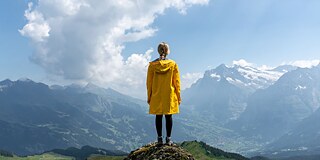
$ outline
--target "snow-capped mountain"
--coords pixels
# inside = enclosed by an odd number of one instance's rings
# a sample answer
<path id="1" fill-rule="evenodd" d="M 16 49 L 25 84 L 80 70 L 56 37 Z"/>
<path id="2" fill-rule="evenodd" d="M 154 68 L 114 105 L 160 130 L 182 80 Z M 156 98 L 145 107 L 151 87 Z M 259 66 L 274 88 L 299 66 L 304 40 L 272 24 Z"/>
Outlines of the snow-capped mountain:
<path id="1" fill-rule="evenodd" d="M 245 82 L 239 83 L 246 87 L 250 87 L 254 89 L 262 89 L 266 88 L 271 85 L 281 77 L 282 75 L 291 70 L 273 70 L 275 69 L 269 70 L 264 70 L 248 66 L 241 66 L 237 65 L 233 67 L 245 78 L 244 81 Z M 235 80 L 232 78 L 227 78 L 227 80 L 230 79 L 229 83 L 230 82 L 236 84 L 240 81 Z M 294 69 L 294 68 L 295 67 L 291 68 Z"/>
<path id="2" fill-rule="evenodd" d="M 311 131 L 311 120 L 317 121 L 320 104 L 320 65 L 312 68 L 297 68 L 293 66 L 282 66 L 272 69 L 263 69 L 251 66 L 239 65 L 227 66 L 222 64 L 216 68 L 205 72 L 204 76 L 189 88 L 183 91 L 182 96 L 181 114 L 175 115 L 175 125 L 173 136 L 177 141 L 195 139 L 205 141 L 215 146 L 231 151 L 241 152 L 245 154 L 250 150 L 255 150 L 280 137 L 279 143 L 275 143 L 269 148 L 276 149 L 290 148 L 294 143 L 286 143 L 287 140 L 292 140 L 302 135 L 309 135 L 308 133 L 315 133 L 311 136 L 317 137 L 319 131 L 315 129 Z M 65 86 L 48 86 L 42 83 L 37 83 L 27 79 L 21 79 L 17 81 L 4 80 L 0 82 L 0 148 L 23 154 L 40 152 L 54 148 L 77 147 L 84 145 L 89 145 L 106 148 L 114 148 L 127 151 L 137 146 L 154 140 L 156 134 L 154 128 L 154 117 L 147 114 L 147 106 L 146 102 L 122 94 L 114 90 L 102 88 L 90 83 L 84 86 L 75 85 Z M 302 140 L 299 146 L 305 146 L 318 138 Z"/>
<path id="3" fill-rule="evenodd" d="M 274 83 L 281 76 L 288 71 L 280 70 L 264 70 L 260 69 L 250 66 L 243 66 L 239 65 L 227 66 L 223 64 L 216 68 L 205 72 L 203 78 L 201 78 L 189 88 L 183 92 L 183 100 L 184 104 L 188 105 L 196 111 L 204 112 L 210 114 L 210 118 L 221 123 L 225 123 L 229 121 L 237 119 L 240 115 L 245 109 L 247 105 L 247 98 L 258 89 L 262 89 L 266 88 Z"/>
<path id="4" fill-rule="evenodd" d="M 283 135 L 293 128 L 301 121 L 309 116 L 320 107 L 320 65 L 312 68 L 299 68 L 293 71 L 291 71 L 285 74 L 275 83 L 269 87 L 263 90 L 259 90 L 248 98 L 248 105 L 245 111 L 241 115 L 235 124 L 245 136 L 253 137 L 262 141 L 272 141 Z"/>
<path id="5" fill-rule="evenodd" d="M 291 65 L 289 69 L 289 66 L 280 66 L 274 69 L 261 69 L 250 66 L 243 66 L 239 65 L 227 66 L 223 64 L 216 68 L 211 70 L 206 71 L 204 76 L 209 76 L 218 81 L 222 80 L 221 79 L 221 78 L 225 79 L 230 83 L 235 85 L 239 87 L 256 90 L 257 89 L 261 89 L 265 88 L 269 86 L 279 79 L 283 74 L 291 70 L 293 70 L 297 67 L 292 66 Z M 287 69 L 279 69 L 283 67 Z"/>

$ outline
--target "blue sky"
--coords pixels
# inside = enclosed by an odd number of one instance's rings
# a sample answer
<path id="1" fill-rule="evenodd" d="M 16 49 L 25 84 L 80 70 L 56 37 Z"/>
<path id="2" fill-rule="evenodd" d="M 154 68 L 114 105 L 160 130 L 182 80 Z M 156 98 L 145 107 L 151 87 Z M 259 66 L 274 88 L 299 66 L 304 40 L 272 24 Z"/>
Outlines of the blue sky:
<path id="1" fill-rule="evenodd" d="M 0 61 L 0 76 L 1 80 L 8 78 L 14 79 L 18 79 L 23 77 L 27 77 L 34 78 L 40 81 L 43 77 L 44 73 L 41 68 L 29 61 L 29 56 L 32 54 L 33 50 L 28 39 L 22 36 L 17 30 L 20 29 L 25 25 L 26 21 L 24 17 L 24 12 L 27 7 L 27 1 L 17 0 L 5 0 L 0 2 L 0 18 L 1 22 L 0 27 Z"/>
<path id="2" fill-rule="evenodd" d="M 120 83 L 121 76 L 102 68 L 110 67 L 117 72 L 123 72 L 124 75 L 129 74 L 125 70 L 136 72 L 140 66 L 129 60 L 136 60 L 142 63 L 151 58 L 143 55 L 150 48 L 156 49 L 158 43 L 162 41 L 169 42 L 171 49 L 171 58 L 177 61 L 182 75 L 189 73 L 201 73 L 208 69 L 208 66 L 215 67 L 222 63 L 231 64 L 233 60 L 244 59 L 249 62 L 260 65 L 276 66 L 286 62 L 293 62 L 299 60 L 309 60 L 320 59 L 320 1 L 316 0 L 210 0 L 196 0 L 192 3 L 176 0 L 180 5 L 174 3 L 170 6 L 162 5 L 160 1 L 155 4 L 150 4 L 146 1 L 140 4 L 141 8 L 123 9 L 129 14 L 124 14 L 113 11 L 104 13 L 112 23 L 107 20 L 100 24 L 89 17 L 98 13 L 99 7 L 92 10 L 87 9 L 81 13 L 82 9 L 71 10 L 69 6 L 58 8 L 61 4 L 43 1 L 39 4 L 35 1 L 29 13 L 40 13 L 44 16 L 33 21 L 24 16 L 30 0 L 1 0 L 0 5 L 0 79 L 10 78 L 14 80 L 22 77 L 26 77 L 42 82 L 64 84 L 75 82 L 85 82 L 92 81 L 102 86 L 117 88 L 121 83 L 133 85 L 140 84 L 135 87 L 140 87 L 144 85 L 140 78 L 146 71 L 137 73 L 138 77 L 134 76 Z M 106 40 L 103 44 L 112 42 L 111 47 L 106 47 L 104 55 L 108 55 L 113 50 L 120 55 L 115 56 L 119 63 L 127 63 L 121 66 L 109 60 L 108 56 L 98 54 L 91 56 L 83 53 L 74 58 L 70 52 L 79 52 L 83 49 L 88 53 L 98 50 L 90 47 L 98 44 L 85 41 L 81 38 L 89 37 L 95 39 L 101 38 L 100 33 L 112 34 L 118 32 L 113 32 L 112 27 L 117 27 L 125 33 L 112 37 L 110 41 Z M 121 18 L 127 15 L 132 22 L 124 22 L 129 28 L 122 26 L 113 26 L 95 34 L 85 34 L 86 29 L 90 32 L 95 31 L 94 24 L 92 27 L 92 22 L 96 22 L 97 28 L 108 26 L 113 23 L 119 23 L 113 20 Z M 22 30 L 25 25 L 35 23 L 49 26 L 51 30 L 40 32 L 40 40 L 33 35 L 37 31 L 24 30 L 24 35 L 17 30 Z M 63 32 L 59 32 L 56 26 L 57 15 L 64 15 L 59 18 L 69 17 L 61 27 L 68 26 L 71 28 L 62 28 Z M 39 48 L 49 50 L 49 56 L 43 58 Z M 56 62 L 48 61 L 48 57 L 51 58 L 55 56 L 54 51 L 59 51 L 59 56 L 55 57 Z M 75 40 L 75 42 L 59 43 L 58 38 L 69 40 Z M 88 4 L 82 4 L 82 8 L 93 8 L 94 4 Z M 99 67 L 97 73 L 87 68 Z M 156 58 L 157 54 L 154 50 L 151 54 L 152 59 Z M 134 24 L 134 18 L 146 18 L 141 20 Z M 76 17 L 80 15 L 88 15 L 88 19 Z M 84 70 L 82 74 L 72 68 Z M 122 36 L 132 31 L 133 35 Z M 103 7 L 107 8 L 109 3 L 105 2 Z M 160 6 L 163 8 L 157 10 L 152 8 Z M 79 28 L 83 29 L 81 32 L 73 31 Z M 136 12 L 142 13 L 130 17 L 132 13 L 136 14 Z M 116 76 L 104 81 L 110 75 Z M 92 59 L 100 56 L 99 60 Z M 89 25 L 81 24 L 89 24 L 91 28 L 85 28 Z M 108 71 L 107 75 L 100 75 Z M 78 48 L 83 43 L 83 48 Z M 89 14 L 97 10 L 97 13 Z M 84 59 L 90 59 L 89 63 Z M 105 61 L 105 65 L 99 65 Z M 76 25 L 71 24 L 80 23 Z"/>
<path id="3" fill-rule="evenodd" d="M 148 46 L 165 39 L 171 44 L 173 52 L 172 56 L 179 62 L 182 68 L 186 68 L 186 72 L 200 72 L 208 66 L 216 66 L 222 63 L 230 64 L 233 60 L 244 59 L 250 62 L 260 65 L 268 65 L 275 66 L 285 62 L 300 60 L 304 60 L 319 59 L 320 47 L 320 1 L 286 0 L 261 0 L 257 1 L 251 0 L 241 0 L 237 1 L 231 0 L 210 1 L 209 6 L 195 6 L 189 9 L 187 15 L 181 15 L 173 10 L 170 10 L 156 20 L 155 24 L 159 29 L 156 36 L 136 43 L 131 43 L 127 45 L 127 55 L 139 46 L 139 49 Z M 180 55 L 174 56 L 175 53 Z"/>

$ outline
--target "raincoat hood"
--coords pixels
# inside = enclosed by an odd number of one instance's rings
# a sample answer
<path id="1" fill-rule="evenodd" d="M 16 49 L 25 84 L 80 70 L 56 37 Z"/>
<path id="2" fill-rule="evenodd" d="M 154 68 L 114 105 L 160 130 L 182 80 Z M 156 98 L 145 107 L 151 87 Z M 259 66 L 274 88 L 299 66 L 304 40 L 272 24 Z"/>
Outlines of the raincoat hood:
<path id="1" fill-rule="evenodd" d="M 151 65 L 154 65 L 155 69 L 155 72 L 160 73 L 165 73 L 172 69 L 173 68 L 175 64 L 174 61 L 170 60 L 158 60 L 160 61 L 151 62 Z"/>

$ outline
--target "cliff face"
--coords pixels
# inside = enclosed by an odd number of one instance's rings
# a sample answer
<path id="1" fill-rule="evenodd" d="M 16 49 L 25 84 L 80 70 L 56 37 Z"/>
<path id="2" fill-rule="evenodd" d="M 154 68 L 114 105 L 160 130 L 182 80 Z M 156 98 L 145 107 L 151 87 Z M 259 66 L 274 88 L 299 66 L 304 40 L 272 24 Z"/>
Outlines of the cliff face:
<path id="1" fill-rule="evenodd" d="M 148 160 L 152 159 L 163 160 L 172 160 L 176 159 L 183 160 L 194 160 L 194 157 L 189 153 L 179 146 L 175 144 L 171 145 L 157 145 L 157 143 L 151 143 L 146 145 L 131 152 L 125 160 Z"/>

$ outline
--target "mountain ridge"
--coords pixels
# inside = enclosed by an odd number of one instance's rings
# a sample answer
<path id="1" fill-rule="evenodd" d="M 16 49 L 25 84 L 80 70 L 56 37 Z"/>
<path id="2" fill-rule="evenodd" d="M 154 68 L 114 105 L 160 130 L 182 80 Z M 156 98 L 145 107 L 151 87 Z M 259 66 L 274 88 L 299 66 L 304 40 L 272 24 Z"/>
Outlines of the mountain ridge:
<path id="1" fill-rule="evenodd" d="M 320 100 L 319 80 L 320 65 L 307 69 L 299 68 L 289 71 L 290 66 L 279 67 L 271 70 L 288 70 L 276 81 L 263 87 L 252 88 L 249 84 L 239 82 L 246 82 L 250 83 L 261 74 L 267 74 L 262 71 L 258 73 L 250 66 L 232 66 L 220 65 L 219 67 L 207 71 L 205 76 L 199 80 L 189 88 L 182 92 L 183 100 L 181 114 L 175 116 L 175 130 L 173 137 L 177 137 L 177 141 L 196 139 L 225 150 L 248 154 L 248 152 L 263 151 L 264 147 L 273 147 L 278 139 L 290 131 L 301 121 L 310 116 L 319 108 Z M 85 144 L 128 151 L 154 139 L 152 135 L 156 135 L 154 128 L 154 117 L 147 114 L 148 107 L 145 102 L 120 93 L 114 90 L 101 88 L 91 83 L 84 86 L 50 86 L 27 79 L 12 81 L 7 79 L 0 82 L 0 122 L 4 128 L 0 133 L 0 140 L 4 142 L 10 139 L 14 139 L 12 145 L 2 145 L 4 150 L 23 150 L 23 154 L 31 153 L 50 149 L 51 145 L 59 148 L 68 147 L 79 147 Z M 269 117 L 274 117 L 275 121 L 264 122 L 263 113 L 268 113 L 260 108 L 270 110 Z M 37 145 L 32 145 L 28 139 L 34 135 L 39 135 L 33 140 L 37 141 Z M 273 124 L 282 124 L 280 130 Z M 290 124 L 281 120 L 282 118 L 289 120 Z M 18 139 L 12 138 L 21 136 L 26 138 Z M 259 82 L 263 82 L 264 78 L 260 77 Z M 287 114 L 291 118 L 284 118 Z M 262 126 L 261 130 L 255 126 Z M 272 131 L 275 135 L 268 134 Z M 233 127 L 232 123 L 239 127 Z M 18 133 L 26 133 L 22 136 Z M 245 132 L 252 132 L 251 135 Z M 18 140 L 21 145 L 17 145 Z"/>
<path id="2" fill-rule="evenodd" d="M 192 107 L 195 106 L 206 113 L 210 112 L 210 113 L 215 114 L 211 120 L 224 124 L 237 119 L 247 107 L 247 100 L 251 94 L 253 94 L 256 90 L 266 88 L 274 83 L 280 76 L 284 74 L 283 72 L 274 71 L 270 70 L 260 70 L 256 68 L 249 66 L 243 66 L 237 65 L 231 66 L 227 66 L 224 64 L 222 64 L 217 67 L 213 69 L 205 71 L 203 78 L 198 79 L 191 87 L 183 91 L 182 95 L 184 99 L 183 103 Z"/>
<path id="3" fill-rule="evenodd" d="M 29 159 L 33 158 L 40 157 L 44 158 L 45 155 L 50 155 L 50 159 L 65 157 L 62 159 L 70 159 L 83 160 L 87 159 L 91 160 L 100 159 L 114 159 L 118 160 L 123 159 L 132 160 L 155 159 L 169 160 L 176 159 L 201 159 L 205 160 L 210 159 L 229 160 L 233 159 L 242 160 L 249 160 L 249 159 L 239 154 L 235 153 L 226 152 L 217 148 L 215 148 L 203 142 L 194 140 L 195 141 L 185 141 L 181 143 L 170 145 L 160 145 L 154 142 L 146 144 L 130 152 L 130 154 L 125 152 L 110 150 L 88 146 L 83 146 L 80 148 L 71 147 L 64 149 L 55 149 L 47 151 L 37 155 L 29 155 L 26 157 L 18 157 L 13 154 L 7 155 L 8 152 L 4 151 L 4 155 L 0 155 L 1 156 L 6 157 L 6 159 L 11 160 L 10 157 L 14 158 L 25 159 Z"/>
<path id="4" fill-rule="evenodd" d="M 123 147 L 124 136 L 129 140 L 132 138 L 132 142 L 136 141 L 134 145 L 138 145 L 139 139 L 134 138 L 129 134 L 140 135 L 131 133 L 130 130 L 137 132 L 138 129 L 131 128 L 141 128 L 139 132 L 144 133 L 143 137 L 147 137 L 151 131 L 148 126 L 153 124 L 148 124 L 144 126 L 139 125 L 147 118 L 143 113 L 145 111 L 141 110 L 144 106 L 140 106 L 124 96 L 119 96 L 122 94 L 114 94 L 114 91 L 105 97 L 86 92 L 81 93 L 66 89 L 64 90 L 51 90 L 48 85 L 31 81 L 23 81 L 17 80 L 12 82 L 11 86 L 3 88 L 0 94 L 0 108 L 2 111 L 0 114 L 0 121 L 5 122 L 7 127 L 7 132 L 12 134 L 1 134 L 3 131 L 0 132 L 0 140 L 3 142 L 11 136 L 18 136 L 16 131 L 21 130 L 25 133 L 23 137 L 31 137 L 38 132 L 42 130 L 50 135 L 44 135 L 33 141 L 40 144 L 32 147 L 32 143 L 27 141 L 28 138 L 14 142 L 12 147 L 2 143 L 0 147 L 7 147 L 6 150 L 20 151 L 20 154 L 32 153 L 36 151 L 40 152 L 49 149 L 50 146 L 60 148 L 64 146 L 79 146 L 79 144 L 93 144 L 99 146 L 106 146 L 104 145 Z M 53 137 L 52 141 L 47 141 L 44 137 L 50 139 L 49 136 Z M 14 124 L 21 125 L 25 127 L 14 127 Z M 16 150 L 18 146 L 22 146 L 22 148 Z M 123 123 L 122 127 L 117 123 Z M 114 140 L 115 136 L 120 139 Z M 131 144 L 129 144 L 127 149 L 129 149 Z M 113 98 L 105 98 L 110 96 Z M 140 117 L 135 116 L 140 115 Z"/>
<path id="5" fill-rule="evenodd" d="M 266 89 L 255 92 L 248 100 L 248 106 L 238 120 L 239 123 L 234 125 L 242 127 L 238 129 L 247 132 L 243 134 L 251 134 L 251 136 L 260 135 L 263 140 L 265 137 L 268 142 L 276 139 L 287 132 L 303 119 L 311 115 L 320 105 L 320 74 L 319 65 L 310 69 L 300 68 L 289 72 L 285 74 L 274 84 Z"/>

